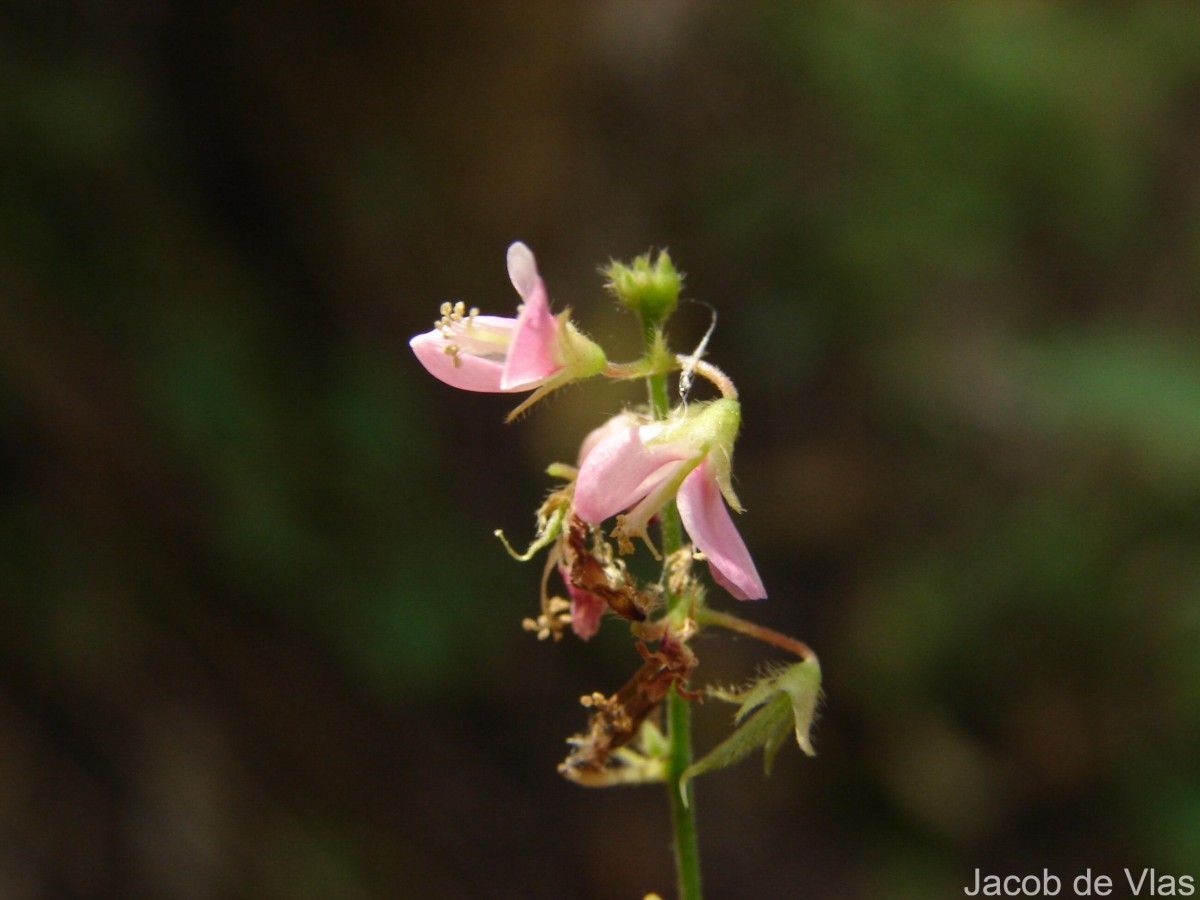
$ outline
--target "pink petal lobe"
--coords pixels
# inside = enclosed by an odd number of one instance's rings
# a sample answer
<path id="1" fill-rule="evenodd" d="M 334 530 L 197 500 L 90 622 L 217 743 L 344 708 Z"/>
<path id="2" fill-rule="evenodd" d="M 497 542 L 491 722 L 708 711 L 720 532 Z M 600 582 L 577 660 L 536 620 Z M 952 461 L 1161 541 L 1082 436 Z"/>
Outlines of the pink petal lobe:
<path id="1" fill-rule="evenodd" d="M 515 390 L 537 386 L 563 367 L 558 358 L 558 321 L 551 315 L 545 286 L 538 273 L 533 255 L 524 244 L 516 243 L 509 248 L 508 258 L 510 279 L 524 301 L 518 316 L 514 335 L 508 352 L 501 378 L 501 385 L 504 390 Z"/>
<path id="2" fill-rule="evenodd" d="M 637 427 L 628 427 L 603 438 L 589 451 L 580 468 L 576 481 L 574 500 L 575 513 L 586 522 L 594 525 L 628 508 L 653 490 L 663 478 L 668 477 L 675 469 L 671 464 L 686 456 L 679 449 L 670 445 L 646 447 L 642 441 Z"/>
<path id="3" fill-rule="evenodd" d="M 437 329 L 412 338 L 409 343 L 418 360 L 431 375 L 454 387 L 465 390 L 481 392 L 501 392 L 505 390 L 501 387 L 502 363 L 498 360 L 475 356 L 462 352 L 454 354 L 445 351 L 449 343 Z"/>
<path id="4" fill-rule="evenodd" d="M 533 253 L 523 242 L 517 241 L 510 245 L 507 251 L 507 266 L 511 282 L 518 293 L 524 300 L 533 292 L 536 283 L 540 278 Z"/>
<path id="5" fill-rule="evenodd" d="M 748 551 L 730 516 L 715 478 L 709 468 L 709 460 L 706 459 L 683 480 L 676 498 L 679 512 L 685 528 L 694 542 L 707 557 L 713 578 L 739 600 L 765 599 L 766 592 Z"/>
<path id="6" fill-rule="evenodd" d="M 639 423 L 638 417 L 629 412 L 624 411 L 593 430 L 582 441 L 577 460 L 577 466 L 581 466 L 592 450 L 606 439 L 624 430 L 637 427 Z"/>
<path id="7" fill-rule="evenodd" d="M 557 568 L 566 585 L 570 600 L 570 618 L 572 630 L 585 642 L 598 632 L 601 617 L 608 607 L 607 602 L 597 595 L 572 584 L 569 571 L 561 565 Z"/>

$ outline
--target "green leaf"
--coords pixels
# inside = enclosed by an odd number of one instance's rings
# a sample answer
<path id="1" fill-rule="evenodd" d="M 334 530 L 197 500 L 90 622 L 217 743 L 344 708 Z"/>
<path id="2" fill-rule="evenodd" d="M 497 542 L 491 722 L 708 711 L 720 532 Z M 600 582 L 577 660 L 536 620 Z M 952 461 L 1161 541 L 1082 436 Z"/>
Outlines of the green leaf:
<path id="1" fill-rule="evenodd" d="M 820 694 L 821 674 L 817 658 L 813 657 L 762 677 L 746 691 L 740 694 L 718 691 L 710 692 L 716 697 L 741 704 L 734 718 L 736 727 L 733 733 L 685 771 L 681 779 L 681 789 L 692 778 L 705 772 L 736 764 L 760 746 L 764 751 L 764 770 L 768 775 L 776 755 L 790 733 L 794 733 L 799 747 L 809 756 L 815 755 L 810 738 L 810 732 Z"/>
<path id="2" fill-rule="evenodd" d="M 792 721 L 791 701 L 786 694 L 779 693 L 770 701 L 758 709 L 727 738 L 705 756 L 693 764 L 684 772 L 680 782 L 681 792 L 688 781 L 707 771 L 726 767 L 741 761 L 754 750 L 767 744 L 779 731 L 788 732 Z"/>

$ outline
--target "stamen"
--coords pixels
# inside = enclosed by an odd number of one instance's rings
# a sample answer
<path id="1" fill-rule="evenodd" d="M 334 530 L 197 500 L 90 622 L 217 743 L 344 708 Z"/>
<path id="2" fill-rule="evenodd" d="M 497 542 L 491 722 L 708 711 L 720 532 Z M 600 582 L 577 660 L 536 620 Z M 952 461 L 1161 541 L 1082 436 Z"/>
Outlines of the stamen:
<path id="1" fill-rule="evenodd" d="M 655 560 L 661 560 L 662 557 L 650 537 L 645 523 L 635 526 L 628 521 L 628 517 L 622 514 L 617 516 L 616 525 L 610 534 L 617 540 L 619 552 L 624 555 L 634 552 L 632 538 L 639 538 L 645 543 Z"/>
<path id="2" fill-rule="evenodd" d="M 561 639 L 566 627 L 570 625 L 570 614 L 561 612 L 552 616 L 544 613 L 535 618 L 525 618 L 522 622 L 522 629 L 526 631 L 536 633 L 537 639 L 541 641 L 553 637 L 556 641 Z"/>
<path id="3" fill-rule="evenodd" d="M 472 307 L 468 315 L 464 302 L 460 301 L 453 304 L 446 300 L 440 307 L 441 318 L 434 325 L 445 337 L 450 338 L 454 333 L 462 331 L 466 327 L 470 327 L 473 318 L 480 313 L 477 308 Z"/>
<path id="4" fill-rule="evenodd" d="M 665 568 L 667 575 L 667 586 L 672 595 L 680 596 L 690 589 L 694 583 L 691 571 L 693 559 L 693 547 L 689 544 L 669 556 Z"/>

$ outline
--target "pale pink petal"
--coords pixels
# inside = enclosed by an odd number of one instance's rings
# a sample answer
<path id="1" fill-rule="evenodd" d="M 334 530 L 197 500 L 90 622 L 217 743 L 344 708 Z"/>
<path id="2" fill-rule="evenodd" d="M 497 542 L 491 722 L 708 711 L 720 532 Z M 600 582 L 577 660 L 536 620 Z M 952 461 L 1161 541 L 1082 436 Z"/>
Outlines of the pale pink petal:
<path id="1" fill-rule="evenodd" d="M 625 513 L 625 528 L 628 533 L 637 534 L 645 528 L 653 517 L 668 502 L 674 498 L 679 486 L 682 469 L 692 467 L 693 459 L 684 458 L 670 461 L 646 478 L 641 487 L 648 490 L 644 497 Z"/>
<path id="2" fill-rule="evenodd" d="M 677 446 L 669 444 L 645 446 L 642 441 L 639 428 L 629 426 L 604 438 L 591 449 L 584 460 L 576 480 L 574 507 L 577 515 L 590 524 L 598 524 L 607 518 L 626 509 L 647 495 L 676 469 L 671 464 L 687 456 L 686 452 Z"/>
<path id="3" fill-rule="evenodd" d="M 715 478 L 710 469 L 709 459 L 705 460 L 685 478 L 676 497 L 678 509 L 684 526 L 691 538 L 707 558 L 714 579 L 739 600 L 765 599 L 766 592 L 748 551 L 731 518 Z"/>
<path id="4" fill-rule="evenodd" d="M 503 365 L 500 360 L 460 352 L 452 354 L 446 351 L 450 343 L 437 329 L 412 338 L 409 343 L 415 355 L 428 372 L 440 380 L 459 389 L 482 392 L 502 392 L 501 379 Z"/>
<path id="5" fill-rule="evenodd" d="M 510 245 L 507 251 L 507 266 L 511 282 L 518 293 L 523 299 L 532 294 L 536 285 L 540 278 L 535 258 L 531 250 L 523 242 L 517 241 Z"/>
<path id="6" fill-rule="evenodd" d="M 577 459 L 577 465 L 581 465 L 594 448 L 607 438 L 627 429 L 637 427 L 643 420 L 634 414 L 627 411 L 623 412 L 609 419 L 605 423 L 589 432 L 582 442 Z"/>
<path id="7" fill-rule="evenodd" d="M 546 289 L 537 269 L 533 255 L 525 245 L 519 242 L 509 246 L 508 257 L 510 279 L 524 302 L 517 318 L 517 324 L 501 376 L 501 385 L 504 390 L 516 390 L 533 387 L 546 380 L 563 367 L 558 358 L 558 331 L 560 324 L 550 312 Z"/>

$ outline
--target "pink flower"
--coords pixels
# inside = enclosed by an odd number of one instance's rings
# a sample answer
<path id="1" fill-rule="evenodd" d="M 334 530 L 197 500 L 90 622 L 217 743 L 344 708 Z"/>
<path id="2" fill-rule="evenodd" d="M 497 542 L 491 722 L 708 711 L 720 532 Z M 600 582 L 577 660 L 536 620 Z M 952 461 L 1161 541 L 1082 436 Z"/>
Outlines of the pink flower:
<path id="1" fill-rule="evenodd" d="M 566 312 L 557 317 L 551 314 L 545 285 L 539 274 L 533 254 L 526 245 L 517 241 L 508 248 L 507 259 L 510 280 L 523 301 L 516 318 L 480 315 L 476 309 L 467 310 L 462 302 L 442 304 L 442 316 L 433 329 L 410 340 L 410 345 L 421 364 L 438 379 L 460 389 L 484 392 L 514 392 L 544 388 L 543 394 L 573 379 L 594 375 L 603 369 L 605 360 L 602 350 L 573 327 Z"/>
<path id="2" fill-rule="evenodd" d="M 729 481 L 732 445 L 740 423 L 740 407 L 734 399 L 720 399 L 707 404 L 694 404 L 682 419 L 647 423 L 625 412 L 585 438 L 574 494 L 574 511 L 583 521 L 596 526 L 612 515 L 619 515 L 614 535 L 627 545 L 632 537 L 644 537 L 651 518 L 671 499 L 675 499 L 685 530 L 707 559 L 714 579 L 738 599 L 763 599 L 767 595 L 754 563 L 729 514 L 726 501 L 736 509 L 741 509 Z"/>

